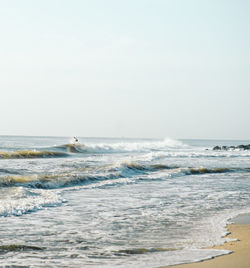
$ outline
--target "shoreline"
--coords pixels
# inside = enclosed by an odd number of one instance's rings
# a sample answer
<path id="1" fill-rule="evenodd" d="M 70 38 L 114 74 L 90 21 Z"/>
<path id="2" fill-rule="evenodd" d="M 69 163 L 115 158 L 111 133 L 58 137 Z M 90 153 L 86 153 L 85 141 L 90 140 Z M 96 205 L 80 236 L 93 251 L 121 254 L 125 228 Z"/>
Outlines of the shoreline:
<path id="1" fill-rule="evenodd" d="M 165 266 L 160 267 L 163 268 L 221 268 L 249 268 L 250 266 L 250 215 L 241 215 L 237 217 L 233 220 L 234 223 L 227 225 L 228 233 L 227 237 L 236 240 L 232 241 L 226 242 L 222 245 L 214 246 L 210 249 L 215 249 L 228 250 L 233 252 L 231 253 L 215 257 L 214 258 L 198 262 L 175 265 Z"/>

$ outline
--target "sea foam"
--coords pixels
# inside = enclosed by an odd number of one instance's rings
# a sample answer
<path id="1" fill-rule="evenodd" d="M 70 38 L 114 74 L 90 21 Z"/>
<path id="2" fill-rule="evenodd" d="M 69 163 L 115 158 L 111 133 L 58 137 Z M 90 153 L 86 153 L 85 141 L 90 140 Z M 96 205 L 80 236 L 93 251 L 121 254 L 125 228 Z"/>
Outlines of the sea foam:
<path id="1" fill-rule="evenodd" d="M 26 189 L 22 187 L 14 187 L 9 189 L 0 189 L 1 196 L 0 201 L 0 216 L 20 216 L 24 214 L 36 211 L 46 207 L 56 206 L 60 205 L 64 202 L 59 195 L 55 192 L 51 191 L 42 191 L 38 189 Z"/>

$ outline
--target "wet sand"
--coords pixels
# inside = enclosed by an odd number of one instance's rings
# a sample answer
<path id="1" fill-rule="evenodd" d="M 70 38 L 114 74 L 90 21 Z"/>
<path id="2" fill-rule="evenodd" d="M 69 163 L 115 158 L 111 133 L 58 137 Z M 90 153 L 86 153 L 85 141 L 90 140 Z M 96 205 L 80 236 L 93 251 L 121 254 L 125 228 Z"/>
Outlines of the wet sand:
<path id="1" fill-rule="evenodd" d="M 215 249 L 224 249 L 232 251 L 232 253 L 227 255 L 216 257 L 212 259 L 200 262 L 179 265 L 169 266 L 167 267 L 180 268 L 250 268 L 250 216 L 246 215 L 235 218 L 234 223 L 227 226 L 229 233 L 228 238 L 238 239 L 237 240 L 228 242 L 223 245 L 212 247 Z"/>

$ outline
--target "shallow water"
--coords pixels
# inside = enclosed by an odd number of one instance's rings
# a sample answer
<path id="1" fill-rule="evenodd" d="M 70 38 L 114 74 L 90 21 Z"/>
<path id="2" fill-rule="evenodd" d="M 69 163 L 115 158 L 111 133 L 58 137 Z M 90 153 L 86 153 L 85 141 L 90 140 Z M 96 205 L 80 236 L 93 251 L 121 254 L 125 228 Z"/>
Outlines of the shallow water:
<path id="1" fill-rule="evenodd" d="M 200 248 L 225 242 L 225 225 L 237 214 L 250 212 L 250 151 L 212 151 L 214 145 L 229 145 L 248 144 L 250 141 L 239 141 L 173 140 L 107 139 L 80 138 L 80 143 L 73 144 L 69 138 L 43 137 L 18 137 L 0 136 L 0 265 L 20 265 L 33 267 L 149 267 L 195 261 L 226 253 L 226 251 L 206 250 Z"/>

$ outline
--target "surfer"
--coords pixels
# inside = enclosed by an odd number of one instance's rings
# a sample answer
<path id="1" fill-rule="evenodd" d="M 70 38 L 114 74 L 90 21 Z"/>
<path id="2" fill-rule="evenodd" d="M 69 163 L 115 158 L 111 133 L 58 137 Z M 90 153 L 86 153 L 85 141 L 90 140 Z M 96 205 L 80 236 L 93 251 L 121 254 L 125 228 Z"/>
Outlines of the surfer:
<path id="1" fill-rule="evenodd" d="M 78 142 L 78 141 L 77 137 L 74 137 L 74 141 L 77 142 Z"/>

